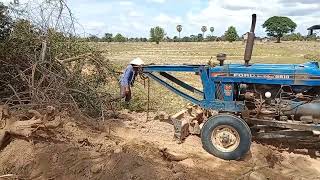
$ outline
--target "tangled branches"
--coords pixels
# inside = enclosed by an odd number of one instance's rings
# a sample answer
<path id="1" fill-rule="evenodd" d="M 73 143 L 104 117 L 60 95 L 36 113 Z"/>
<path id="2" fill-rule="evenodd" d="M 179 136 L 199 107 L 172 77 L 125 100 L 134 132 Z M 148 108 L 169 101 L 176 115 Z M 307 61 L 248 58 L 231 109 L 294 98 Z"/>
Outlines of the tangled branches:
<path id="1" fill-rule="evenodd" d="M 100 114 L 102 104 L 108 99 L 109 95 L 100 91 L 108 80 L 108 77 L 112 76 L 112 74 L 108 72 L 112 69 L 100 54 L 96 52 L 79 56 L 79 58 L 74 58 L 74 61 L 70 62 L 70 58 L 65 60 L 37 61 L 34 62 L 30 60 L 29 61 L 17 59 L 10 61 L 0 61 L 0 69 L 1 75 L 0 79 L 1 85 L 1 98 L 3 103 L 16 107 L 24 107 L 32 105 L 37 107 L 41 107 L 49 105 L 60 106 L 64 105 L 67 106 L 74 105 L 82 111 L 86 112 L 88 115 L 95 116 Z"/>
<path id="2" fill-rule="evenodd" d="M 44 37 L 47 35 L 50 30 L 54 30 L 58 32 L 64 33 L 66 35 L 75 35 L 75 25 L 76 21 L 71 10 L 68 6 L 65 0 L 28 0 L 24 1 L 18 1 L 10 5 L 11 16 L 15 19 L 24 19 L 29 21 L 40 30 Z"/>
<path id="3" fill-rule="evenodd" d="M 74 35 L 70 29 L 74 29 L 72 13 L 63 0 L 53 0 L 49 1 L 45 0 L 40 3 L 37 10 L 40 14 L 40 18 L 31 19 L 26 15 L 35 14 L 34 9 L 26 8 L 22 10 L 12 12 L 21 12 L 21 16 L 17 13 L 12 18 L 14 21 L 10 34 L 0 45 L 0 94 L 1 102 L 15 108 L 25 107 L 40 108 L 48 106 L 63 107 L 72 107 L 94 117 L 100 116 L 102 110 L 106 105 L 111 96 L 104 90 L 104 86 L 115 77 L 112 65 L 101 55 L 102 53 L 93 49 L 87 44 L 81 41 Z"/>

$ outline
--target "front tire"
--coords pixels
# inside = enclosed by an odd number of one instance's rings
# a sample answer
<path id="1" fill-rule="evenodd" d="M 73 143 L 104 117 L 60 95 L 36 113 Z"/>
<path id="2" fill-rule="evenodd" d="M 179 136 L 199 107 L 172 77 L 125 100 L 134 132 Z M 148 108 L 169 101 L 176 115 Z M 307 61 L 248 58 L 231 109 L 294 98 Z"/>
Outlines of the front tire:
<path id="1" fill-rule="evenodd" d="M 250 148 L 251 144 L 251 132 L 248 126 L 245 121 L 238 117 L 230 114 L 219 114 L 209 118 L 207 122 L 203 126 L 201 132 L 201 138 L 204 149 L 209 153 L 217 157 L 227 160 L 238 160 L 248 152 Z"/>

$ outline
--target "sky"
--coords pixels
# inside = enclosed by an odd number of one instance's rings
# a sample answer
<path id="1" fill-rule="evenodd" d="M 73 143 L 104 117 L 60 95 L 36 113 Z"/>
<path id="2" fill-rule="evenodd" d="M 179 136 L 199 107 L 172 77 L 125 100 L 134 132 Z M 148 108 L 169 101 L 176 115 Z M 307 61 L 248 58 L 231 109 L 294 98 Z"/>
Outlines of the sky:
<path id="1" fill-rule="evenodd" d="M 181 24 L 182 28 L 181 37 L 201 33 L 201 26 L 207 26 L 208 30 L 205 34 L 209 34 L 209 28 L 213 26 L 215 29 L 213 35 L 220 36 L 226 31 L 229 26 L 235 26 L 240 36 L 249 30 L 251 21 L 251 14 L 257 13 L 257 20 L 256 33 L 259 37 L 267 35 L 262 27 L 263 22 L 272 16 L 286 16 L 292 19 L 298 25 L 295 32 L 299 32 L 305 35 L 307 34 L 307 28 L 316 24 L 320 24 L 320 0 L 66 0 L 80 25 L 77 29 L 78 33 L 83 34 L 83 33 L 101 36 L 108 32 L 113 34 L 120 33 L 128 37 L 149 37 L 150 28 L 156 26 L 160 26 L 164 28 L 167 36 L 172 37 L 178 34 L 176 30 L 176 25 Z M 11 0 L 0 0 L 7 2 Z"/>

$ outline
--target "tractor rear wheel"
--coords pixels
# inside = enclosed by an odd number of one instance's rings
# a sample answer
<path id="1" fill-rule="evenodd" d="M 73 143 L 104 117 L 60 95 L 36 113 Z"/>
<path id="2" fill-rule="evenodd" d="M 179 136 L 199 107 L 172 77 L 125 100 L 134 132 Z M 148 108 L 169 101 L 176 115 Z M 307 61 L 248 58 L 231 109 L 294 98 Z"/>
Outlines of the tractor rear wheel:
<path id="1" fill-rule="evenodd" d="M 239 159 L 249 151 L 251 143 L 251 133 L 250 129 L 244 120 L 236 116 L 229 114 L 218 114 L 218 115 L 210 117 L 207 122 L 203 125 L 201 132 L 201 138 L 204 149 L 209 153 L 217 157 L 227 160 L 235 160 Z"/>

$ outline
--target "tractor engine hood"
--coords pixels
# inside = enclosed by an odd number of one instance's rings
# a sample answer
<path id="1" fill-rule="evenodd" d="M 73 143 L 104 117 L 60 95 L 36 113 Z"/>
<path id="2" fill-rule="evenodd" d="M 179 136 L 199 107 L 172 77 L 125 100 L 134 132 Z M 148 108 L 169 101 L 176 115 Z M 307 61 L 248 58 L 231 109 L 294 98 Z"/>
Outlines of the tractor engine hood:
<path id="1" fill-rule="evenodd" d="M 227 64 L 222 66 L 218 66 L 210 68 L 210 72 L 212 80 L 217 82 L 222 80 L 225 81 L 244 83 L 270 84 L 291 85 L 319 86 L 320 86 L 320 71 L 318 62 L 312 61 L 302 64 L 254 64 L 247 66 L 240 64 Z"/>

